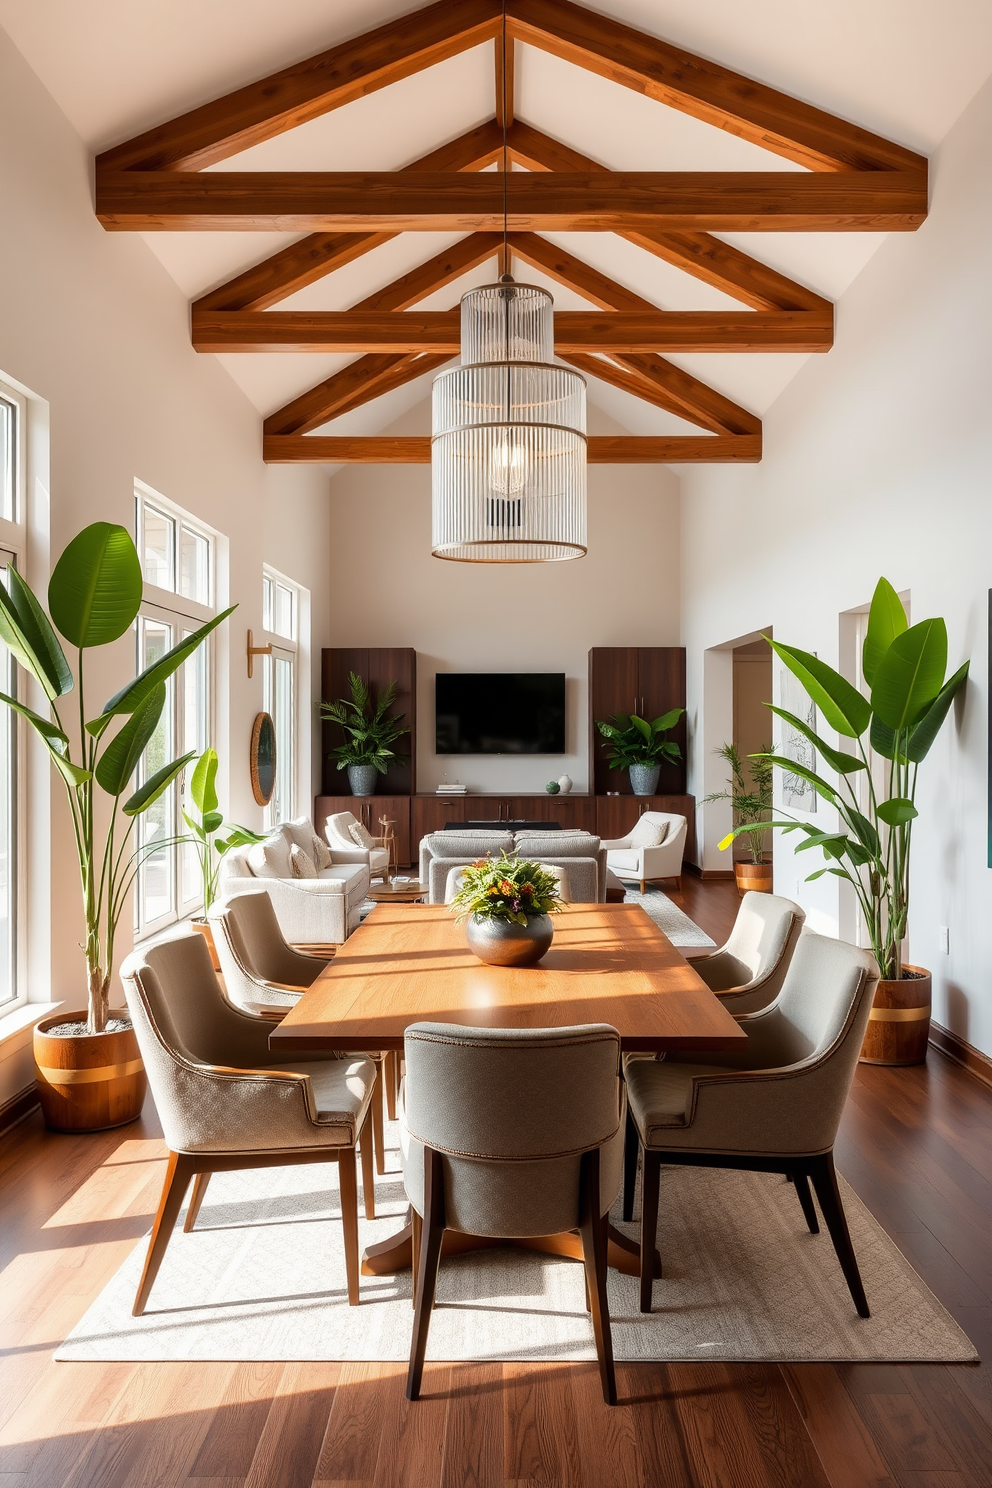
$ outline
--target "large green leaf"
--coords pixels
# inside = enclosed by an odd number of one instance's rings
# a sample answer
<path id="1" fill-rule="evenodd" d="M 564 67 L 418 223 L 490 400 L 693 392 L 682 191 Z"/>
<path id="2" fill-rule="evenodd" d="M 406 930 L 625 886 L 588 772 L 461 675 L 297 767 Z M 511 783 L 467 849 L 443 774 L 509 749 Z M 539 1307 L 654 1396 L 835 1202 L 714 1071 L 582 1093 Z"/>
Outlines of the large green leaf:
<path id="1" fill-rule="evenodd" d="M 836 802 L 837 798 L 835 789 L 818 774 L 797 762 L 771 753 L 756 753 L 748 758 L 759 759 L 766 759 L 786 772 L 796 775 L 812 784 L 826 799 L 832 802 Z"/>
<path id="2" fill-rule="evenodd" d="M 133 712 L 144 700 L 150 691 L 173 675 L 184 662 L 195 652 L 206 637 L 230 615 L 237 606 L 231 606 L 198 628 L 116 693 L 105 703 L 102 714 L 87 725 L 88 730 L 99 737 L 113 716 Z"/>
<path id="3" fill-rule="evenodd" d="M 90 772 L 72 763 L 68 758 L 69 740 L 63 731 L 16 699 L 0 692 L 0 703 L 5 704 L 24 717 L 40 736 L 50 754 L 52 761 L 69 786 L 74 789 L 92 777 Z"/>
<path id="4" fill-rule="evenodd" d="M 860 758 L 837 750 L 828 744 L 803 720 L 791 713 L 774 705 L 767 704 L 771 711 L 786 721 L 795 729 L 809 740 L 833 769 L 842 774 L 848 774 L 865 769 L 865 764 Z"/>
<path id="5" fill-rule="evenodd" d="M 877 830 L 871 821 L 855 808 L 847 806 L 844 813 L 855 834 L 872 856 L 878 856 L 880 849 L 880 842 Z"/>
<path id="6" fill-rule="evenodd" d="M 862 670 L 866 681 L 871 687 L 879 663 L 896 637 L 907 630 L 908 623 L 903 605 L 892 585 L 884 577 L 879 579 L 871 604 L 868 625 L 862 651 Z"/>
<path id="7" fill-rule="evenodd" d="M 877 814 L 880 819 L 890 826 L 899 826 L 904 825 L 918 817 L 919 813 L 913 802 L 909 798 L 892 797 L 878 803 Z"/>
<path id="8" fill-rule="evenodd" d="M 166 692 L 164 684 L 160 684 L 135 711 L 105 749 L 96 766 L 96 778 L 99 785 L 108 793 L 115 796 L 122 794 L 154 733 L 165 704 Z"/>
<path id="9" fill-rule="evenodd" d="M 218 757 L 215 750 L 208 748 L 200 757 L 193 772 L 190 784 L 190 794 L 193 802 L 203 816 L 216 811 L 218 806 L 218 796 L 216 790 L 216 779 L 218 768 Z"/>
<path id="10" fill-rule="evenodd" d="M 651 727 L 656 732 L 665 732 L 673 728 L 685 711 L 682 707 L 677 707 L 672 709 L 653 721 Z"/>
<path id="11" fill-rule="evenodd" d="M 107 644 L 124 635 L 136 618 L 142 597 L 142 578 L 140 564 L 133 540 L 123 526 L 98 521 L 83 529 L 70 543 L 56 564 L 49 586 L 49 609 L 56 627 L 71 644 L 82 648 Z"/>
<path id="12" fill-rule="evenodd" d="M 820 709 L 829 726 L 846 737 L 859 737 L 869 725 L 871 710 L 868 701 L 843 676 L 811 654 L 769 639 L 769 643 L 774 651 L 801 683 L 813 701 Z"/>
<path id="13" fill-rule="evenodd" d="M 72 690 L 74 681 L 61 646 L 48 618 L 36 597 L 15 568 L 8 566 L 8 589 L 0 585 L 0 639 L 6 643 L 19 663 L 32 675 L 52 701 Z"/>
<path id="14" fill-rule="evenodd" d="M 943 686 L 947 655 L 946 628 L 943 619 L 929 619 L 909 628 L 894 640 L 878 664 L 872 688 L 871 705 L 884 724 L 897 731 L 905 729 L 919 721 L 938 696 Z"/>
<path id="15" fill-rule="evenodd" d="M 918 763 L 925 758 L 937 735 L 955 695 L 966 679 L 970 665 L 966 661 L 946 683 L 930 707 L 910 733 L 906 754 L 910 761 Z"/>
<path id="16" fill-rule="evenodd" d="M 894 760 L 896 756 L 896 731 L 883 722 L 877 714 L 873 714 L 869 736 L 871 749 L 881 757 L 887 760 Z M 900 760 L 904 758 L 901 751 L 899 755 Z M 904 744 L 906 737 L 905 733 L 902 737 Z"/>
<path id="17" fill-rule="evenodd" d="M 195 757 L 195 751 L 190 751 L 178 759 L 163 767 L 149 778 L 123 805 L 122 809 L 128 816 L 136 816 L 143 813 L 164 793 L 190 761 Z"/>

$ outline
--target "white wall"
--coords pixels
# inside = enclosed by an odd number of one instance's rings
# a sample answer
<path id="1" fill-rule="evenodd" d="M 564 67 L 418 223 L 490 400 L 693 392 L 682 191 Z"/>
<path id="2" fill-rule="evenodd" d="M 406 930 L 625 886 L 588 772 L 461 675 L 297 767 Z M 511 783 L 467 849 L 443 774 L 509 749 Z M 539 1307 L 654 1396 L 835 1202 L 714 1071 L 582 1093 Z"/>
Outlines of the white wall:
<path id="1" fill-rule="evenodd" d="M 689 789 L 700 796 L 715 786 L 713 748 L 723 739 L 727 712 L 717 647 L 763 627 L 843 668 L 840 614 L 867 602 L 880 573 L 909 594 L 913 620 L 941 614 L 949 626 L 949 668 L 970 656 L 972 680 L 920 773 L 910 921 L 910 957 L 934 971 L 935 1018 L 978 1047 L 992 1053 L 992 874 L 986 865 L 987 613 L 992 571 L 992 418 L 992 277 L 988 267 L 992 229 L 992 89 L 990 82 L 969 106 L 932 162 L 932 214 L 919 233 L 891 236 L 838 304 L 836 345 L 828 355 L 811 360 L 765 418 L 764 459 L 759 467 L 700 467 L 684 476 L 683 552 L 684 637 L 688 648 L 690 729 L 695 725 Z M 799 887 L 787 837 L 776 842 L 776 884 L 782 892 L 801 898 L 816 928 L 848 928 L 837 879 Z M 727 867 L 715 847 L 722 825 L 704 815 L 700 833 L 707 868 Z M 949 926 L 950 955 L 941 954 L 938 928 Z"/>
<path id="2" fill-rule="evenodd" d="M 32 411 L 51 422 L 51 548 L 56 557 L 73 534 L 89 521 L 106 518 L 133 528 L 133 481 L 136 476 L 230 537 L 230 596 L 240 606 L 228 627 L 230 698 L 221 713 L 217 745 L 229 769 L 229 804 L 234 818 L 260 825 L 261 813 L 251 796 L 247 766 L 251 721 L 263 704 L 260 668 L 248 682 L 244 652 L 246 628 L 261 629 L 261 564 L 265 560 L 312 591 L 315 664 L 326 635 L 327 477 L 317 468 L 266 469 L 261 462 L 261 418 L 214 359 L 190 350 L 187 302 L 144 243 L 134 235 L 105 233 L 92 214 L 90 158 L 82 143 L 4 34 L 0 32 L 0 370 L 38 395 Z M 33 930 L 30 971 L 32 999 L 65 998 L 75 1007 L 84 1001 L 78 881 L 63 801 L 54 788 L 50 836 L 37 809 L 33 815 L 31 898 Z M 134 644 L 126 637 L 107 660 L 94 664 L 90 696 L 94 708 L 132 672 Z M 31 1079 L 29 1059 L 0 1061 L 0 1100 Z M 48 556 L 38 547 L 29 556 L 29 573 L 44 593 Z M 31 497 L 40 513 L 48 501 L 48 478 L 41 468 Z M 130 916 L 126 914 L 119 952 L 128 950 Z M 318 695 L 317 673 L 303 682 L 310 696 Z M 302 781 L 301 801 L 307 803 L 311 781 Z M 41 766 L 45 793 L 51 789 L 46 766 Z M 227 696 L 227 680 L 221 670 L 219 694 Z"/>
<path id="3" fill-rule="evenodd" d="M 598 645 L 674 645 L 679 643 L 679 508 L 677 479 L 663 467 L 589 467 L 588 555 L 558 564 L 498 566 L 451 563 L 431 557 L 430 467 L 353 467 L 343 469 L 331 481 L 330 627 L 334 645 L 414 646 L 418 654 L 418 790 L 430 791 L 447 776 L 479 791 L 534 793 L 567 771 L 578 791 L 588 790 L 587 684 L 589 648 Z M 567 756 L 442 758 L 434 754 L 434 676 L 437 671 L 566 671 Z M 424 431 L 431 417 L 426 405 L 410 412 L 402 432 Z M 604 418 L 593 410 L 592 421 L 598 429 Z"/>

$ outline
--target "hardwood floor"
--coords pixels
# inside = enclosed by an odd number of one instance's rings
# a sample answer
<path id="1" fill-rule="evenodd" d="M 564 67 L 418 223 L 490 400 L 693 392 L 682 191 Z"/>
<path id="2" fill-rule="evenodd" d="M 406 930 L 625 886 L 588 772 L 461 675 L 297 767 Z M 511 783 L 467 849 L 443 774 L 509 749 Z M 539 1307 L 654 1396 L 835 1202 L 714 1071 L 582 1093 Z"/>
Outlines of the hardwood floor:
<path id="1" fill-rule="evenodd" d="M 153 1114 L 134 1125 L 95 1137 L 46 1134 L 35 1114 L 0 1142 L 0 1488 L 163 1488 L 178 1483 L 193 1488 L 400 1488 L 537 1488 L 987 1488 L 992 1482 L 992 1375 L 988 1366 L 618 1364 L 619 1407 L 603 1406 L 596 1364 L 427 1365 L 422 1401 L 411 1406 L 403 1399 L 405 1367 L 369 1364 L 52 1364 L 51 1353 L 149 1226 L 165 1165 Z M 992 1091 L 933 1050 L 925 1067 L 901 1070 L 860 1067 L 837 1153 L 840 1168 L 984 1355 L 992 1360 Z M 737 911 L 734 887 L 684 878 L 680 903 L 719 943 Z"/>

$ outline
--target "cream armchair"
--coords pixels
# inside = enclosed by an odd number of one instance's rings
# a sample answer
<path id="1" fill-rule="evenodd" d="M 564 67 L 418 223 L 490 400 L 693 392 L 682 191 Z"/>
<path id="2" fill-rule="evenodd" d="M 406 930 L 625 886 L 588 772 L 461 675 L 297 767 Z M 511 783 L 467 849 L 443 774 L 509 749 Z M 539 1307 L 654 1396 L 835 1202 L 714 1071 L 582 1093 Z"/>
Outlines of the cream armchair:
<path id="1" fill-rule="evenodd" d="M 369 870 L 370 876 L 385 874 L 388 866 L 388 850 L 382 845 L 382 838 L 371 837 L 371 846 L 364 845 L 352 834 L 352 827 L 363 827 L 353 813 L 345 811 L 332 814 L 326 819 L 324 826 L 325 838 L 335 857 L 335 861 L 361 863 Z"/>
<path id="2" fill-rule="evenodd" d="M 630 832 L 623 838 L 601 843 L 607 854 L 607 867 L 619 879 L 637 881 L 643 894 L 647 883 L 671 879 L 676 880 L 681 890 L 682 861 L 687 833 L 686 817 L 675 814 L 647 811 L 642 814 Z"/>

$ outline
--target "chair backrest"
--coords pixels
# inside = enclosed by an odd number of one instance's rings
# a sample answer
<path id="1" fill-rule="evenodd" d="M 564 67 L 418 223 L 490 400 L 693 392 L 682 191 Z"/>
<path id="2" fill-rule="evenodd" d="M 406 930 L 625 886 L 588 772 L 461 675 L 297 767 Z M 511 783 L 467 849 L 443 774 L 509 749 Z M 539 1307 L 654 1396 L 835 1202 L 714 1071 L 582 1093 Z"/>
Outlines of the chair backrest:
<path id="1" fill-rule="evenodd" d="M 668 813 L 653 811 L 644 811 L 639 817 L 628 837 L 633 839 L 632 846 L 642 845 L 637 841 L 637 829 L 642 823 L 662 829 L 663 834 L 659 843 L 655 844 L 647 843 L 643 845 L 662 845 L 674 841 L 680 830 L 686 827 L 686 817 L 676 813 Z"/>
<path id="2" fill-rule="evenodd" d="M 571 897 L 568 871 L 564 866 L 542 863 L 538 865 L 543 870 L 553 874 L 558 880 L 558 895 L 567 902 L 571 902 Z M 466 865 L 450 867 L 445 885 L 444 903 L 450 904 L 461 889 L 464 877 L 464 869 Z"/>
<path id="3" fill-rule="evenodd" d="M 228 998 L 238 1004 L 265 1002 L 265 994 L 259 983 L 272 982 L 303 988 L 310 986 L 327 963 L 326 959 L 297 953 L 285 942 L 271 898 L 267 893 L 254 891 L 236 895 L 212 907 L 209 915 Z"/>
<path id="4" fill-rule="evenodd" d="M 790 939 L 798 938 L 798 928 L 805 922 L 805 913 L 800 906 L 785 898 L 752 890 L 744 894 L 733 929 L 723 949 L 748 969 L 750 981 L 762 976 L 783 956 Z"/>
<path id="5" fill-rule="evenodd" d="M 800 937 L 778 998 L 767 1009 L 753 1016 L 763 1024 L 761 1038 L 774 1041 L 778 1065 L 821 1061 L 835 1054 L 847 1041 L 852 1070 L 861 1047 L 879 971 L 871 953 L 838 940 L 807 932 Z"/>
<path id="6" fill-rule="evenodd" d="M 324 822 L 324 832 L 325 838 L 331 847 L 354 850 L 360 846 L 351 833 L 351 827 L 360 825 L 357 819 L 351 811 L 343 811 L 330 814 Z"/>

